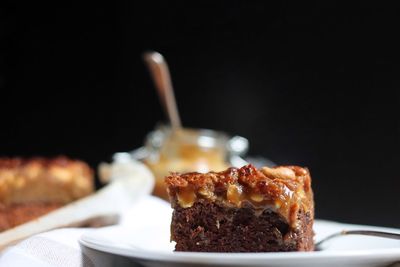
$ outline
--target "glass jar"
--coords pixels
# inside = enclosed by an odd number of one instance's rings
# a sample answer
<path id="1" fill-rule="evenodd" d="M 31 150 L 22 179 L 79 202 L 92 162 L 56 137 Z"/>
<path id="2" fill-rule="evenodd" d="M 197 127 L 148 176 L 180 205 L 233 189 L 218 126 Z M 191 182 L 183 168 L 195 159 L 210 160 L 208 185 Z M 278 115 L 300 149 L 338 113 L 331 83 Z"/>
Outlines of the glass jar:
<path id="1" fill-rule="evenodd" d="M 212 130 L 183 128 L 177 130 L 173 130 L 167 126 L 160 126 L 148 134 L 145 141 L 145 146 L 133 152 L 132 156 L 143 161 L 152 171 L 156 179 L 155 187 L 153 193 L 155 195 L 168 200 L 166 189 L 163 178 L 171 172 L 197 172 L 222 171 L 230 166 L 241 167 L 247 163 L 240 157 L 248 151 L 248 140 L 238 136 L 230 137 L 225 133 Z"/>

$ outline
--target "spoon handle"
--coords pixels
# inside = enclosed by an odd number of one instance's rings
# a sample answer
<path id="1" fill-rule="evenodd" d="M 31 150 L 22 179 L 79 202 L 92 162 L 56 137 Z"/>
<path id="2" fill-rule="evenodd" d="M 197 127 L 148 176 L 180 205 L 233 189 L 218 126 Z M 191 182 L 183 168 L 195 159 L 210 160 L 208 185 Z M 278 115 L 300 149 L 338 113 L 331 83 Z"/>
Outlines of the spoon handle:
<path id="1" fill-rule="evenodd" d="M 327 241 L 340 236 L 349 235 L 362 235 L 380 237 L 385 238 L 396 239 L 400 240 L 400 234 L 396 233 L 384 232 L 380 231 L 360 230 L 343 230 L 343 231 L 336 233 L 335 233 L 324 238 L 315 244 L 316 250 L 321 250 L 321 245 Z"/>
<path id="2" fill-rule="evenodd" d="M 163 105 L 166 111 L 173 129 L 181 128 L 181 121 L 179 116 L 178 109 L 176 103 L 168 66 L 164 58 L 161 54 L 157 52 L 152 51 L 150 52 L 146 52 L 143 54 L 143 58 L 148 67 L 154 82 L 159 94 L 161 102 Z"/>

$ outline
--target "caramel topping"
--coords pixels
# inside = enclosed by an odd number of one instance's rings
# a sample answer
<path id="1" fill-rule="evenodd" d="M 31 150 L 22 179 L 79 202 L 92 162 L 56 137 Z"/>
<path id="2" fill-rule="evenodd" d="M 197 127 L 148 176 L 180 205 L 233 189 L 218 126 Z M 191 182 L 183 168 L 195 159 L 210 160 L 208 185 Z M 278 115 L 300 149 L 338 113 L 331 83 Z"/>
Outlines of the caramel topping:
<path id="1" fill-rule="evenodd" d="M 178 202 L 181 207 L 186 208 L 191 207 L 194 203 L 196 199 L 196 195 L 194 191 L 194 190 L 189 187 L 184 187 L 179 190 L 176 195 L 177 195 Z"/>
<path id="2" fill-rule="evenodd" d="M 226 198 L 229 202 L 234 204 L 236 205 L 240 205 L 243 194 L 243 191 L 240 185 L 234 184 L 236 185 L 230 184 L 227 189 Z"/>
<path id="3" fill-rule="evenodd" d="M 183 174 L 173 173 L 165 178 L 169 194 L 174 206 L 174 199 L 177 198 L 177 203 L 184 208 L 189 208 L 195 203 L 197 199 L 206 199 L 210 201 L 217 201 L 223 205 L 238 207 L 242 207 L 245 202 L 251 204 L 257 210 L 257 214 L 261 214 L 263 210 L 270 209 L 279 213 L 286 218 L 291 227 L 296 227 L 295 222 L 300 209 L 313 214 L 313 197 L 311 187 L 311 179 L 307 169 L 295 166 L 281 166 L 273 168 L 264 167 L 258 170 L 252 165 L 248 165 L 241 168 L 230 168 L 222 172 L 211 172 L 203 174 L 199 173 L 189 173 Z"/>

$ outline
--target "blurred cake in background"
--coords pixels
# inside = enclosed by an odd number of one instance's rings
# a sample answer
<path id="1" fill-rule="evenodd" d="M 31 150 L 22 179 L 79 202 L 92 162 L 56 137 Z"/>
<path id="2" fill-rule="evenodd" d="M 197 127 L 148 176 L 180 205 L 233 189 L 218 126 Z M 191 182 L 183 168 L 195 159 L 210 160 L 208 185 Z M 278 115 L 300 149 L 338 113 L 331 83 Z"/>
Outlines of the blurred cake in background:
<path id="1" fill-rule="evenodd" d="M 90 194 L 94 191 L 94 174 L 91 168 L 84 162 L 59 156 L 55 158 L 48 159 L 44 158 L 33 158 L 29 159 L 17 158 L 0 158 L 0 232 L 34 219 L 66 204 Z"/>

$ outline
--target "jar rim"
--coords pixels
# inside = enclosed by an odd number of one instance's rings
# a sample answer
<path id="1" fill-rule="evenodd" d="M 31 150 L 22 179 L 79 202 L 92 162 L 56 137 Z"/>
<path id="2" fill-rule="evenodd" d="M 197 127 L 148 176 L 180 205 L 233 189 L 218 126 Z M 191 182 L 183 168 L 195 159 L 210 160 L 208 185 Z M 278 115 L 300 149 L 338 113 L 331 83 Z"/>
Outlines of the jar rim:
<path id="1" fill-rule="evenodd" d="M 215 130 L 200 128 L 181 128 L 177 130 L 173 130 L 169 125 L 158 125 L 156 129 L 148 134 L 146 140 L 157 147 L 162 146 L 162 142 L 169 138 L 173 139 L 178 138 L 180 143 L 197 145 L 204 148 L 210 148 L 222 146 L 226 146 L 229 140 L 229 135 L 224 132 Z"/>

